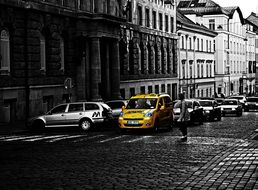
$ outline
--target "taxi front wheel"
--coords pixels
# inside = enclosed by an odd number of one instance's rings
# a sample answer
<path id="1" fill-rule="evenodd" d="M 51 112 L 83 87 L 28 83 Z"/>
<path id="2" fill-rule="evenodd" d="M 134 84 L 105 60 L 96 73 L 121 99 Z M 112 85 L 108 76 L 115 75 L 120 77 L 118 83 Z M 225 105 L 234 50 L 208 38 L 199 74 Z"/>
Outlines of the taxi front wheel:
<path id="1" fill-rule="evenodd" d="M 84 119 L 80 122 L 79 126 L 82 131 L 87 131 L 91 128 L 92 124 L 91 121 L 87 120 L 88 119 Z"/>

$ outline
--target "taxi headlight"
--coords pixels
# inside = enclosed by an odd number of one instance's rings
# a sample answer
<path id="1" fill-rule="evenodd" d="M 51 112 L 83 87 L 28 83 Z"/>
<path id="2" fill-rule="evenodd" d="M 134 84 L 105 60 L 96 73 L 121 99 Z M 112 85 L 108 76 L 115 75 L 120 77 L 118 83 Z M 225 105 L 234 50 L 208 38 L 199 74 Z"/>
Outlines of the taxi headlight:
<path id="1" fill-rule="evenodd" d="M 236 108 L 232 108 L 232 110 L 236 110 Z"/>
<path id="2" fill-rule="evenodd" d="M 153 114 L 151 112 L 147 112 L 147 114 L 146 112 L 144 116 L 147 117 L 151 117 Z"/>
<path id="3" fill-rule="evenodd" d="M 210 111 L 209 110 L 205 110 L 205 113 L 210 113 Z"/>

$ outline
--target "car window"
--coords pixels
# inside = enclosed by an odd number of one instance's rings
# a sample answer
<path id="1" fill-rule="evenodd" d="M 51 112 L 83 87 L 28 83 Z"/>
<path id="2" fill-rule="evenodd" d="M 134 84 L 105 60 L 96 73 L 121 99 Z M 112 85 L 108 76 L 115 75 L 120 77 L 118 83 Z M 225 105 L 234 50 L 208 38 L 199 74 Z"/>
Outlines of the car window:
<path id="1" fill-rule="evenodd" d="M 157 103 L 157 99 L 155 98 L 138 98 L 140 99 L 134 98 L 136 99 L 130 99 L 126 107 L 126 109 L 153 109 L 155 108 Z"/>
<path id="2" fill-rule="evenodd" d="M 194 101 L 193 107 L 198 107 L 201 106 L 197 103 L 199 102 Z"/>
<path id="3" fill-rule="evenodd" d="M 170 98 L 168 97 L 164 97 L 165 105 L 165 107 L 169 107 L 172 106 L 172 102 Z"/>
<path id="4" fill-rule="evenodd" d="M 160 98 L 158 104 L 159 107 L 164 106 L 164 102 L 163 98 Z"/>
<path id="5" fill-rule="evenodd" d="M 85 110 L 98 110 L 99 108 L 100 107 L 96 104 L 92 103 L 86 103 L 85 106 Z"/>
<path id="6" fill-rule="evenodd" d="M 258 102 L 258 98 L 248 98 L 247 101 L 250 102 Z"/>
<path id="7" fill-rule="evenodd" d="M 52 114 L 61 113 L 65 112 L 67 105 L 60 105 L 56 107 L 51 110 L 51 112 Z"/>
<path id="8" fill-rule="evenodd" d="M 208 106 L 213 106 L 213 105 L 212 101 L 200 101 L 200 103 L 199 101 L 200 105 L 205 107 Z"/>
<path id="9" fill-rule="evenodd" d="M 79 104 L 70 104 L 68 110 L 68 112 L 74 112 L 79 111 L 83 111 L 83 104 L 81 103 Z"/>
<path id="10" fill-rule="evenodd" d="M 221 104 L 226 105 L 238 105 L 238 102 L 233 100 L 231 101 L 232 100 L 227 100 L 225 101 Z"/>

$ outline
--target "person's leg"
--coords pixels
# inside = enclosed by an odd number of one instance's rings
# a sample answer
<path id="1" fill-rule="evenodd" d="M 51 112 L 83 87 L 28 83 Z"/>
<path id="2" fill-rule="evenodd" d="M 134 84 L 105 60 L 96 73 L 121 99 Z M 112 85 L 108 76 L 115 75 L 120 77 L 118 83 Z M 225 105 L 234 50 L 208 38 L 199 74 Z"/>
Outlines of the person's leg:
<path id="1" fill-rule="evenodd" d="M 183 136 L 182 137 L 182 141 L 186 141 L 187 139 L 187 126 L 186 122 L 182 122 L 181 127 L 181 131 Z"/>

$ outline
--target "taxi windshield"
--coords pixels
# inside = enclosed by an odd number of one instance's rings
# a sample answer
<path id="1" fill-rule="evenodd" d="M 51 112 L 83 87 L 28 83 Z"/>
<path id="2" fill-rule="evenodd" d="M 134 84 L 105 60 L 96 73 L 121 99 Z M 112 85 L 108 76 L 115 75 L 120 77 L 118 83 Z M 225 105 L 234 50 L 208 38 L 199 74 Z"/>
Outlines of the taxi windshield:
<path id="1" fill-rule="evenodd" d="M 156 108 L 157 100 L 157 98 L 138 98 L 140 99 L 135 98 L 134 99 L 130 99 L 127 105 L 126 109 L 152 109 Z"/>

